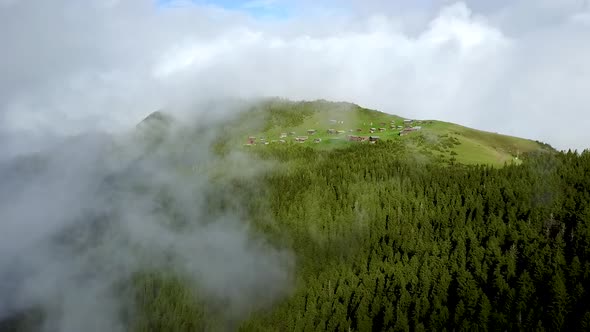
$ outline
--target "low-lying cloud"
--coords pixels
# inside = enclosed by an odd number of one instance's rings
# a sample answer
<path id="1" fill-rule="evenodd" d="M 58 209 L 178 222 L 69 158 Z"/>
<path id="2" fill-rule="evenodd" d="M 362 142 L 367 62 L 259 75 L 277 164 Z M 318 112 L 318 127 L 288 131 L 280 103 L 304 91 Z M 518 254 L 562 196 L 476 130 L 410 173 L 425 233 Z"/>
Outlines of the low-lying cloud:
<path id="1" fill-rule="evenodd" d="M 229 322 L 244 319 L 251 311 L 266 307 L 290 292 L 294 259 L 289 251 L 272 246 L 260 235 L 255 235 L 245 212 L 238 209 L 213 210 L 209 200 L 240 200 L 223 181 L 235 176 L 244 177 L 243 173 L 224 172 L 224 178 L 213 180 L 207 175 L 221 160 L 210 152 L 208 134 L 195 143 L 186 129 L 175 126 L 157 149 L 147 154 L 142 148 L 143 139 L 95 134 L 89 134 L 59 143 L 54 149 L 0 164 L 0 253 L 0 322 L 31 308 L 42 308 L 46 315 L 42 331 L 125 331 L 131 324 L 120 319 L 121 313 L 134 308 L 133 293 L 117 294 L 115 285 L 130 282 L 136 273 L 165 271 L 186 280 L 188 289 L 194 289 L 201 294 L 201 300 L 225 304 L 223 316 L 217 319 Z M 236 155 L 229 160 L 245 162 L 250 168 L 249 180 L 255 180 L 256 170 L 264 171 L 266 166 L 242 155 Z M 148 136 L 155 134 L 148 129 Z"/>
<path id="2" fill-rule="evenodd" d="M 589 16 L 589 7 L 578 1 L 502 1 L 492 4 L 482 1 L 452 2 L 417 2 L 413 5 L 396 5 L 381 1 L 326 3 L 321 7 L 311 2 L 287 3 L 292 15 L 282 20 L 255 19 L 245 12 L 226 10 L 211 4 L 201 5 L 186 1 L 167 6 L 139 0 L 123 1 L 96 0 L 79 4 L 63 0 L 49 4 L 20 0 L 5 2 L 0 9 L 0 36 L 5 43 L 0 69 L 0 134 L 12 137 L 24 132 L 45 133 L 82 132 L 90 128 L 113 130 L 130 126 L 154 109 L 179 103 L 190 103 L 191 99 L 226 96 L 279 96 L 297 99 L 323 98 L 348 101 L 409 117 L 442 119 L 488 130 L 542 140 L 560 148 L 587 148 L 590 141 L 586 127 L 590 122 L 587 110 L 590 98 L 584 89 L 590 82 Z"/>

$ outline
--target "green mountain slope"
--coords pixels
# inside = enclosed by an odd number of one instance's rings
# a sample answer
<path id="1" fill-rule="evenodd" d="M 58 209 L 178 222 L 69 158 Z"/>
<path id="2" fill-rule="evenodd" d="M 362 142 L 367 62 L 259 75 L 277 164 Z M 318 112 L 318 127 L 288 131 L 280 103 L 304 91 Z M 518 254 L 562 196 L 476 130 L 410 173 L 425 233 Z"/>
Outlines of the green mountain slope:
<path id="1" fill-rule="evenodd" d="M 190 284 L 155 273 L 134 280 L 133 287 L 139 306 L 129 331 L 315 331 L 588 330 L 590 326 L 590 306 L 589 301 L 590 277 L 590 153 L 545 152 L 553 149 L 538 142 L 475 130 L 439 121 L 421 121 L 422 129 L 401 137 L 398 130 L 385 130 L 375 144 L 350 142 L 326 131 L 336 125 L 369 128 L 371 123 L 405 119 L 343 103 L 314 102 L 298 103 L 273 100 L 256 106 L 224 123 L 205 125 L 169 145 L 159 146 L 168 153 L 180 151 L 179 156 L 191 156 L 182 145 L 195 145 L 196 140 L 215 132 L 220 148 L 234 148 L 214 161 L 200 159 L 204 169 L 181 173 L 185 185 L 201 180 L 204 174 L 223 181 L 212 183 L 227 196 L 213 196 L 207 203 L 214 213 L 236 210 L 243 214 L 255 234 L 266 239 L 273 247 L 290 250 L 296 259 L 291 292 L 278 301 L 236 319 L 207 295 L 195 296 Z M 468 166 L 448 161 L 497 165 L 520 153 L 524 155 L 521 162 L 504 167 Z M 294 137 L 314 128 L 322 142 L 294 143 Z M 255 145 L 243 146 L 249 135 L 258 137 Z M 281 132 L 296 132 L 279 144 Z M 273 167 L 263 168 L 261 162 L 272 162 Z M 237 160 L 231 158 L 238 149 Z"/>
<path id="2" fill-rule="evenodd" d="M 456 124 L 433 120 L 408 119 L 374 110 L 364 108 L 355 104 L 340 102 L 330 102 L 323 100 L 304 102 L 296 102 L 280 99 L 268 99 L 240 114 L 225 125 L 219 140 L 234 146 L 262 146 L 286 144 L 299 144 L 317 149 L 328 149 L 346 147 L 352 144 L 369 144 L 369 136 L 377 136 L 379 141 L 390 140 L 399 140 L 416 153 L 426 154 L 447 162 L 457 162 L 467 164 L 485 164 L 499 166 L 509 163 L 520 163 L 519 157 L 527 153 L 538 151 L 554 151 L 550 146 L 531 140 L 472 129 Z M 363 142 L 351 142 L 349 135 L 366 138 Z M 400 132 L 412 127 L 420 129 L 400 136 Z M 302 142 L 297 138 L 307 138 Z M 412 120 L 411 124 L 403 120 Z"/>
<path id="3" fill-rule="evenodd" d="M 110 257 L 128 255 L 137 261 L 110 285 L 123 331 L 313 331 L 590 330 L 590 208 L 590 152 L 558 152 L 538 142 L 480 131 L 441 121 L 419 121 L 422 129 L 400 137 L 397 127 L 402 118 L 344 103 L 287 101 L 274 99 L 252 106 L 231 118 L 216 116 L 214 121 L 189 121 L 158 112 L 147 117 L 131 135 L 97 145 L 94 139 L 79 137 L 71 140 L 80 149 L 103 151 L 92 162 L 105 161 L 109 168 L 100 174 L 97 202 L 107 201 L 106 213 L 97 216 L 93 208 L 79 220 L 85 221 L 59 233 L 60 262 L 70 251 L 91 258 L 89 274 L 93 278 L 96 271 L 112 271 Z M 36 331 L 51 324 L 63 298 L 58 296 L 0 316 L 0 331 Z M 1 166 L 7 179 L 18 174 L 33 177 L 43 173 L 44 159 L 42 155 Z M 371 126 L 381 128 L 381 123 L 390 124 L 375 144 L 346 141 L 347 129 L 369 137 Z M 129 225 L 122 218 L 128 215 L 141 215 L 129 237 L 148 241 L 130 241 L 130 247 L 111 241 L 113 234 L 125 234 Z M 521 153 L 520 162 L 501 167 L 462 165 L 480 163 L 497 166 Z M 303 143 L 294 143 L 294 138 L 312 128 L 318 131 Z M 210 284 L 196 277 L 205 272 L 219 283 Z M 257 144 L 243 146 L 248 137 L 257 135 Z M 280 144 L 280 134 L 295 131 Z M 233 224 L 244 237 L 233 237 Z M 328 134 L 327 129 L 346 130 L 340 134 Z M 242 254 L 252 248 L 260 248 L 247 257 Z"/>

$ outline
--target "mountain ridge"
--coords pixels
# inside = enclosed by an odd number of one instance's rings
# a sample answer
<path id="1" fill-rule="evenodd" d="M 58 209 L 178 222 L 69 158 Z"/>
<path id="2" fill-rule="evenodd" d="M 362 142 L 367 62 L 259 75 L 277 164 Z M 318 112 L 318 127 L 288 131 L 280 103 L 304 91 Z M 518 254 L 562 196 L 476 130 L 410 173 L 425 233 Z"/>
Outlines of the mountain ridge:
<path id="1" fill-rule="evenodd" d="M 309 101 L 293 101 L 282 98 L 268 98 L 247 106 L 239 112 L 221 123 L 216 141 L 231 147 L 264 147 L 270 145 L 283 145 L 298 144 L 318 149 L 346 148 L 352 144 L 374 143 L 378 141 L 400 141 L 417 153 L 431 155 L 450 163 L 483 164 L 501 166 L 507 163 L 519 163 L 525 154 L 533 152 L 556 152 L 550 145 L 529 139 L 480 130 L 453 123 L 431 119 L 411 119 L 360 106 L 353 103 L 320 99 Z M 173 118 L 163 111 L 159 110 L 151 114 L 142 122 L 162 122 L 169 125 Z"/>

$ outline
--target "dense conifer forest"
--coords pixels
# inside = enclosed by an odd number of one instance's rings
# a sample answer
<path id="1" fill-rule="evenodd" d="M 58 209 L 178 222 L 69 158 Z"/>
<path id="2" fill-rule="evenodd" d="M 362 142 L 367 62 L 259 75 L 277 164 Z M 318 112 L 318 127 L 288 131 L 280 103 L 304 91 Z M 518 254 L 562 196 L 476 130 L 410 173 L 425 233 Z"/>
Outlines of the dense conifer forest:
<path id="1" fill-rule="evenodd" d="M 235 205 L 245 207 L 256 228 L 277 245 L 292 249 L 296 255 L 296 282 L 291 294 L 269 308 L 252 313 L 246 319 L 233 323 L 228 328 L 243 331 L 320 331 L 495 330 L 586 330 L 590 328 L 590 304 L 587 300 L 590 288 L 590 152 L 535 153 L 525 156 L 522 164 L 496 168 L 445 163 L 409 152 L 401 142 L 386 141 L 371 145 L 353 145 L 344 149 L 321 151 L 297 145 L 262 148 L 253 151 L 262 159 L 278 160 L 286 166 L 252 179 L 232 181 L 236 195 L 214 199 L 220 209 Z M 136 296 L 142 313 L 134 325 L 136 331 L 213 330 L 227 328 L 222 308 L 193 297 L 180 281 L 153 274 L 136 279 Z"/>

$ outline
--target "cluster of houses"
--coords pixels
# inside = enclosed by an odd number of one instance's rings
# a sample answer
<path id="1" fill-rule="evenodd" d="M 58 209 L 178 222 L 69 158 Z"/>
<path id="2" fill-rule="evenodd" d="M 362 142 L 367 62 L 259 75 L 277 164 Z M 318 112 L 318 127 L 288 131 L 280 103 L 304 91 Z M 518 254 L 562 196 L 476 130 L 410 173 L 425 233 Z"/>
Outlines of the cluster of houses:
<path id="1" fill-rule="evenodd" d="M 309 137 L 316 134 L 318 130 L 312 129 L 306 130 L 307 136 L 296 136 L 296 132 L 288 132 L 280 133 L 279 140 L 275 140 L 267 141 L 264 137 L 258 138 L 251 136 L 248 137 L 247 145 L 252 145 L 261 144 L 266 145 L 270 143 L 279 143 L 283 144 L 287 142 L 287 137 L 293 137 L 293 142 L 302 143 L 308 141 Z M 399 130 L 399 135 L 404 136 L 412 132 L 421 130 L 422 126 L 414 126 L 414 124 L 421 124 L 421 121 L 407 119 L 403 121 L 403 126 L 396 124 L 393 119 L 389 124 L 389 130 Z M 348 132 L 352 134 L 346 136 L 346 140 L 353 142 L 365 142 L 374 143 L 380 139 L 379 136 L 360 136 L 352 135 L 353 129 L 349 129 Z M 373 134 L 377 132 L 387 132 L 387 122 L 381 122 L 379 127 L 371 127 L 368 133 Z M 344 130 L 338 130 L 331 128 L 325 132 L 330 135 L 341 135 L 347 132 Z M 335 124 L 343 124 L 345 121 L 335 120 L 329 120 L 330 123 Z M 315 138 L 312 142 L 317 143 L 322 142 L 322 138 Z M 356 132 L 359 133 L 363 132 L 363 129 L 357 127 Z M 370 126 L 374 125 L 371 121 Z"/>
<path id="2" fill-rule="evenodd" d="M 404 136 L 412 132 L 421 130 L 423 128 L 420 126 L 414 126 L 414 123 L 421 124 L 421 121 L 418 121 L 410 119 L 406 119 L 405 121 L 404 119 L 404 127 L 399 133 L 400 136 Z"/>
<path id="3" fill-rule="evenodd" d="M 355 142 L 363 142 L 367 141 L 370 143 L 374 143 L 380 139 L 379 136 L 362 136 L 348 135 L 347 138 L 348 141 Z"/>
<path id="4" fill-rule="evenodd" d="M 412 127 L 404 128 L 405 129 L 401 130 L 399 134 L 400 136 L 404 136 L 412 132 L 417 131 L 422 129 L 421 126 L 416 126 Z"/>
<path id="5" fill-rule="evenodd" d="M 382 127 L 378 128 L 370 128 L 369 131 L 370 133 L 374 133 L 378 131 L 381 132 L 385 132 L 386 130 L 386 128 Z"/>
<path id="6" fill-rule="evenodd" d="M 403 121 L 404 123 L 404 127 L 411 127 L 415 124 L 422 124 L 423 122 L 424 121 L 409 119 L 407 119 Z M 425 121 L 425 123 L 429 123 L 432 124 L 432 121 Z M 400 125 L 398 128 L 401 127 Z"/>
<path id="7" fill-rule="evenodd" d="M 259 142 L 257 144 L 257 140 L 256 137 L 252 136 L 249 136 L 246 145 L 254 145 L 258 144 L 267 145 L 271 143 L 271 142 L 274 143 L 278 142 L 281 143 L 286 143 L 286 140 L 281 139 L 279 140 L 271 140 L 270 142 L 268 141 L 263 137 L 259 138 Z"/>
<path id="8" fill-rule="evenodd" d="M 296 136 L 294 140 L 299 143 L 303 143 L 307 141 L 309 137 L 307 136 Z M 319 143 L 323 140 L 320 138 L 316 138 L 312 141 L 315 143 Z M 315 134 L 315 131 L 311 134 L 311 135 Z M 309 131 L 308 132 L 309 134 Z"/>
<path id="9" fill-rule="evenodd" d="M 327 132 L 329 134 L 342 134 L 346 132 L 347 131 L 342 130 L 328 129 Z M 348 131 L 353 131 L 351 130 L 350 130 Z"/>
<path id="10" fill-rule="evenodd" d="M 248 146 L 260 144 L 261 145 L 267 145 L 271 143 L 277 143 L 284 144 L 288 141 L 285 139 L 289 136 L 294 136 L 294 141 L 298 143 L 303 143 L 307 141 L 309 137 L 307 136 L 295 136 L 297 134 L 294 132 L 282 133 L 281 132 L 279 140 L 274 140 L 268 141 L 263 137 L 257 139 L 255 136 L 249 136 L 246 145 Z M 308 130 L 308 133 L 311 135 L 315 134 L 316 130 Z M 314 139 L 314 143 L 321 143 L 321 138 Z"/>

